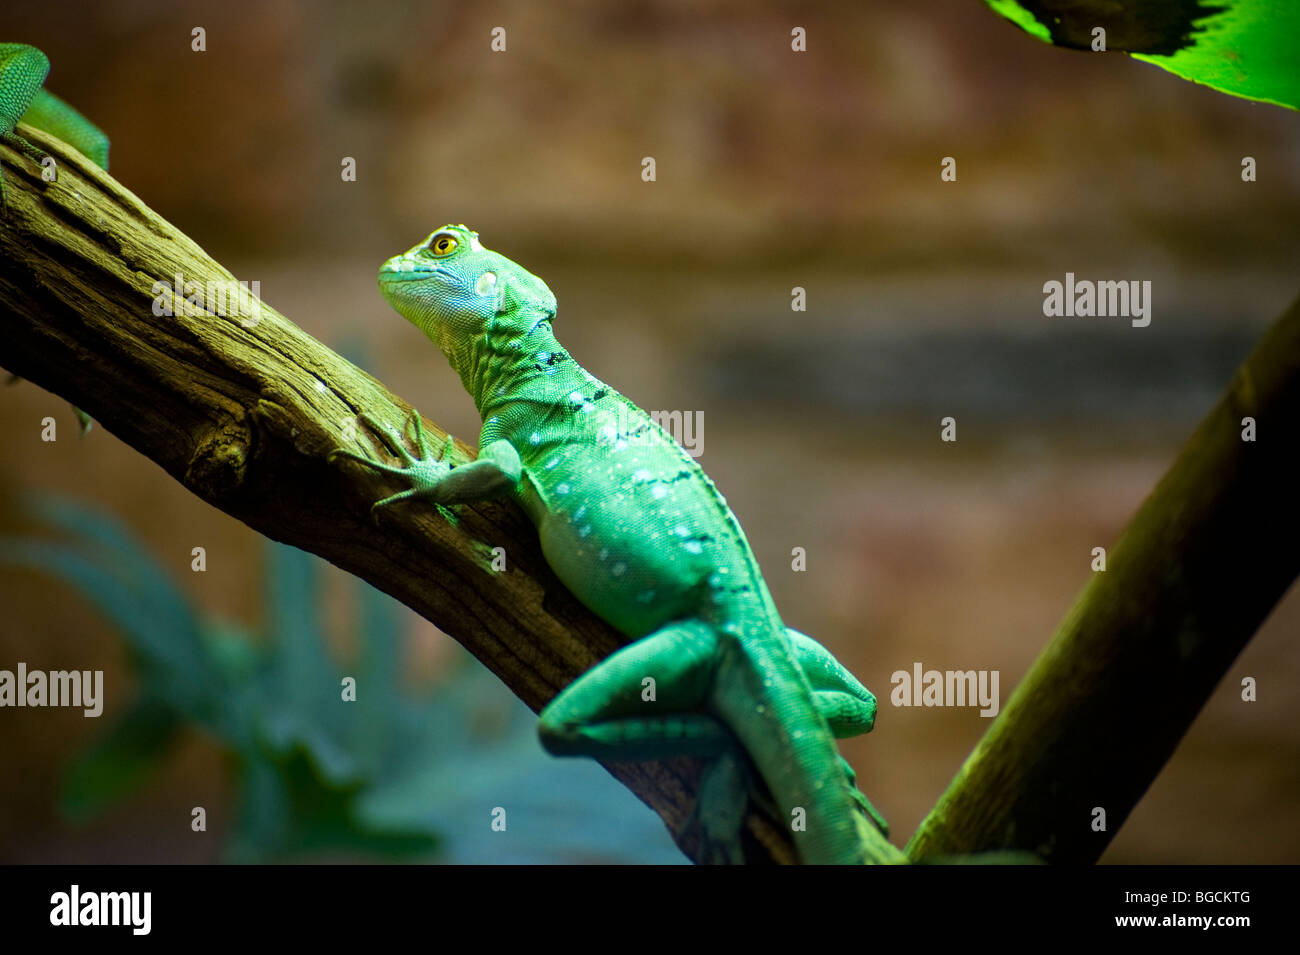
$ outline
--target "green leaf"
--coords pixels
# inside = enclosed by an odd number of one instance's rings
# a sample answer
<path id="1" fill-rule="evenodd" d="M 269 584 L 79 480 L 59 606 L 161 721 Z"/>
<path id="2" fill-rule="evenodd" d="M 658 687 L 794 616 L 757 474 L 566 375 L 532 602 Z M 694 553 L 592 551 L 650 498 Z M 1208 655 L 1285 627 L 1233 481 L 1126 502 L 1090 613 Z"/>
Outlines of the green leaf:
<path id="1" fill-rule="evenodd" d="M 984 0 L 990 8 L 1038 38 L 1061 47 L 1087 50 L 1093 47 L 1095 27 L 1104 28 L 1106 51 L 1123 51 L 1181 77 L 1231 95 L 1296 109 L 1300 107 L 1300 50 L 1300 4 L 1292 0 L 1110 0 Z"/>

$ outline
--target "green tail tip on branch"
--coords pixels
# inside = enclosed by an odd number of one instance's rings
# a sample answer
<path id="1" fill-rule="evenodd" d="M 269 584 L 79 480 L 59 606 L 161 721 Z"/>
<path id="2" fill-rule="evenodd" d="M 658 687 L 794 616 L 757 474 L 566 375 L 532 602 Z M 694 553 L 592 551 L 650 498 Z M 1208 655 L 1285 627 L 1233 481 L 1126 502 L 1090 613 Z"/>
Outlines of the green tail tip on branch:
<path id="1" fill-rule="evenodd" d="M 41 130 L 71 145 L 104 170 L 108 169 L 109 139 L 103 132 L 69 104 L 43 88 L 50 66 L 48 57 L 36 47 L 19 43 L 0 43 L 0 140 L 41 166 L 52 159 L 17 131 L 20 122 Z M 92 429 L 92 420 L 85 412 L 73 406 L 81 434 L 85 435 Z M 2 167 L 0 164 L 0 210 L 8 215 L 8 195 Z M 14 375 L 9 384 L 19 379 Z"/>

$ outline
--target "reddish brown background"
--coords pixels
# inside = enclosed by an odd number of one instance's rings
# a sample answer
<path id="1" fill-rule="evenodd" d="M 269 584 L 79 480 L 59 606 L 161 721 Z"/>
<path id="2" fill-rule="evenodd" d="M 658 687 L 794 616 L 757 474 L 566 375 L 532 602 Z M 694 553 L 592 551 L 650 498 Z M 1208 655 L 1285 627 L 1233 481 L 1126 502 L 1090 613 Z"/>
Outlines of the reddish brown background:
<path id="1" fill-rule="evenodd" d="M 1299 292 L 1300 137 L 1295 113 L 1221 96 L 1125 58 L 1052 50 L 969 1 L 819 5 L 765 3 L 177 3 L 44 4 L 0 12 L 0 38 L 40 45 L 55 64 L 48 84 L 111 134 L 113 174 L 311 333 L 337 348 L 364 343 L 367 367 L 456 435 L 477 435 L 475 411 L 438 354 L 384 304 L 374 287 L 377 264 L 446 221 L 470 223 L 493 246 L 547 279 L 561 303 L 556 332 L 582 362 L 645 407 L 705 411 L 705 465 L 743 521 L 787 622 L 820 638 L 882 698 L 877 732 L 844 745 L 864 788 L 905 839 L 988 725 L 971 710 L 895 709 L 887 703 L 891 671 L 925 667 L 1000 669 L 1004 701 L 1087 579 L 1090 548 L 1111 543 L 1263 326 Z M 1219 688 L 1179 750 L 1104 857 L 1105 862 L 1296 862 L 1300 857 L 1299 597 L 1293 589 Z M 78 442 L 66 405 L 28 382 L 0 393 L 0 533 L 24 526 L 21 493 L 39 488 L 88 500 L 127 521 L 208 611 L 256 623 L 260 551 L 253 532 L 203 504 L 102 429 Z M 141 795 L 86 829 L 72 829 L 54 812 L 57 771 L 103 725 L 66 711 L 0 710 L 0 859 L 32 862 L 214 859 L 217 841 L 188 839 L 188 806 L 209 804 L 217 836 L 228 821 L 229 780 L 211 744 L 196 736 Z M 111 716 L 130 696 L 122 642 L 84 601 L 47 577 L 0 568 L 0 666 L 106 668 Z M 1153 280 L 1153 327 L 1043 318 L 1041 284 L 1072 270 L 1081 277 Z M 447 653 L 447 637 L 410 618 L 411 682 L 427 682 Z M 960 420 L 957 445 L 936 441 L 942 413 Z M 189 549 L 207 547 L 208 573 L 189 574 Z M 791 26 L 808 28 L 808 54 L 789 52 Z M 61 440 L 42 444 L 39 420 L 56 415 Z M 1241 677 L 1259 679 L 1259 702 L 1239 702 Z M 939 182 L 939 159 L 957 157 L 958 182 Z M 489 30 L 507 27 L 508 53 L 490 53 Z M 808 288 L 809 311 L 789 311 L 790 288 Z M 1259 182 L 1239 181 L 1243 155 L 1258 159 Z M 340 182 L 341 157 L 357 158 L 359 181 Z M 658 182 L 641 182 L 640 159 L 657 158 Z M 192 27 L 207 29 L 207 53 L 190 52 Z M 789 571 L 794 546 L 809 552 L 807 573 Z M 1076 356 L 1066 380 L 1050 371 L 1063 355 Z"/>

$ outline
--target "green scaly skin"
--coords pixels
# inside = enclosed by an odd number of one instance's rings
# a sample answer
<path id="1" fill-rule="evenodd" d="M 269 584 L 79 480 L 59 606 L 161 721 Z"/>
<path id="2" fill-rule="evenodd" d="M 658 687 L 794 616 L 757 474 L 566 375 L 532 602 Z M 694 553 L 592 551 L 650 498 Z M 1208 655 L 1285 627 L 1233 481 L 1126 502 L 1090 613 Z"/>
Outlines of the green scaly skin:
<path id="1" fill-rule="evenodd" d="M 71 106 L 42 87 L 50 69 L 49 60 L 42 51 L 29 45 L 16 43 L 0 43 L 0 138 L 39 164 L 49 157 L 18 133 L 15 129 L 20 121 L 42 130 L 72 145 L 104 170 L 108 169 L 109 139 L 103 132 Z M 0 190 L 4 180 L 0 177 Z"/>
<path id="2" fill-rule="evenodd" d="M 801 861 L 808 863 L 904 862 L 837 751 L 833 737 L 866 732 L 874 722 L 876 699 L 818 643 L 784 627 L 742 529 L 720 493 L 691 457 L 645 413 L 572 359 L 551 333 L 556 300 L 543 281 L 496 252 L 485 249 L 466 226 L 448 226 L 383 265 L 378 282 L 385 299 L 440 347 L 472 396 L 483 419 L 478 460 L 452 468 L 447 462 L 451 438 L 438 455 L 428 447 L 416 413 L 411 419 L 418 456 L 407 451 L 400 436 L 366 417 L 403 459 L 403 467 L 390 466 L 345 450 L 333 453 L 401 477 L 410 487 L 375 503 L 375 509 L 413 498 L 449 505 L 502 496 L 517 501 L 538 527 L 543 553 L 558 576 L 583 603 L 633 641 L 577 679 L 540 713 L 540 739 L 551 753 L 624 761 L 684 755 L 711 757 L 693 820 L 703 861 L 741 862 L 741 824 L 750 794 L 766 802 L 779 819 L 806 821 L 791 832 Z M 647 677 L 654 679 L 654 700 L 644 698 Z M 755 785 L 745 753 L 767 789 Z"/>
<path id="3" fill-rule="evenodd" d="M 18 150 L 38 164 L 43 164 L 49 157 L 16 131 L 19 122 L 38 128 L 72 145 L 104 170 L 108 169 L 109 139 L 103 132 L 71 106 L 43 88 L 50 66 L 48 58 L 42 51 L 29 45 L 16 43 L 0 43 L 0 139 Z M 84 412 L 74 407 L 83 435 L 90 430 L 91 420 Z M 2 169 L 0 169 L 0 209 L 8 210 Z"/>

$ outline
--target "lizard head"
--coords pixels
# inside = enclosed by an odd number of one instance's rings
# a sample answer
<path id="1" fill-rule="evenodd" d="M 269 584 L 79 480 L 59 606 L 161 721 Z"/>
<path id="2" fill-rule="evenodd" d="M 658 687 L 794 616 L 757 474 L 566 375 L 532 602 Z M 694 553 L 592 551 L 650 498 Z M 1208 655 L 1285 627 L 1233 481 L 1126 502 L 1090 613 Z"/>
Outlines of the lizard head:
<path id="1" fill-rule="evenodd" d="M 379 289 L 391 305 L 449 355 L 490 335 L 494 339 L 524 336 L 538 325 L 555 317 L 556 299 L 543 281 L 507 258 L 482 246 L 477 234 L 463 225 L 448 225 L 432 233 L 425 241 L 383 263 L 379 275 Z"/>

